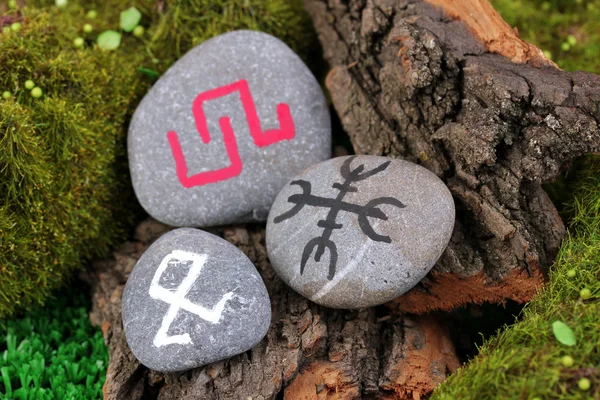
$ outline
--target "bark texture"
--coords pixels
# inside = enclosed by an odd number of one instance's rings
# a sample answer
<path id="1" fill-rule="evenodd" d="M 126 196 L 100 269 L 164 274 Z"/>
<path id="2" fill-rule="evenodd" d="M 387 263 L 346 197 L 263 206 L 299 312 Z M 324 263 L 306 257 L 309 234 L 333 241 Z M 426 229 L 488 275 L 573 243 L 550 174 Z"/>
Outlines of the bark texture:
<path id="1" fill-rule="evenodd" d="M 312 17 L 331 69 L 327 82 L 334 105 L 357 153 L 399 157 L 421 164 L 435 173 L 446 182 L 454 196 L 457 209 L 457 223 L 449 247 L 431 273 L 414 289 L 390 304 L 393 309 L 415 313 L 441 309 L 448 310 L 467 303 L 501 302 L 509 298 L 521 302 L 529 300 L 543 283 L 546 269 L 554 259 L 565 233 L 564 225 L 541 185 L 555 179 L 570 160 L 588 152 L 600 150 L 600 77 L 582 72 L 570 73 L 559 70 L 535 47 L 522 41 L 485 0 L 305 0 L 306 7 Z"/>
<path id="2" fill-rule="evenodd" d="M 100 326 L 109 347 L 110 359 L 104 391 L 105 399 L 259 399 L 274 399 L 282 393 L 285 399 L 303 399 L 416 398 L 429 392 L 460 366 L 449 333 L 439 318 L 431 316 L 393 315 L 385 308 L 350 311 L 336 310 L 320 307 L 296 294 L 277 278 L 267 258 L 264 227 L 256 226 L 225 228 L 213 231 L 241 249 L 257 267 L 268 289 L 272 305 L 272 323 L 266 338 L 255 348 L 239 356 L 186 372 L 165 374 L 149 370 L 137 361 L 126 344 L 121 319 L 121 298 L 126 280 L 138 259 L 152 242 L 169 229 L 165 226 L 149 219 L 137 228 L 137 241 L 124 244 L 114 255 L 114 259 L 97 262 L 81 277 L 92 287 L 93 309 L 90 316 L 93 323 Z"/>
<path id="3" fill-rule="evenodd" d="M 133 357 L 126 344 L 121 324 L 121 295 L 128 275 L 145 248 L 169 228 L 150 220 L 137 229 L 137 242 L 123 244 L 112 260 L 97 262 L 83 277 L 92 287 L 94 307 L 90 317 L 102 329 L 111 353 L 105 392 L 105 399 L 357 399 L 361 398 L 420 399 L 460 365 L 441 313 L 467 303 L 502 302 L 509 298 L 525 302 L 537 291 L 565 233 L 564 225 L 541 185 L 554 179 L 572 158 L 600 150 L 600 79 L 593 74 L 560 72 L 537 48 L 520 40 L 485 0 L 305 0 L 332 69 L 326 81 L 335 107 L 357 153 L 401 157 L 423 165 L 445 181 L 453 193 L 457 208 L 457 224 L 449 247 L 431 273 L 416 288 L 387 306 L 358 311 L 344 311 L 322 308 L 295 294 L 276 277 L 266 255 L 264 226 L 228 227 L 212 231 L 242 249 L 257 267 L 266 284 L 272 301 L 273 321 L 267 336 L 256 348 L 231 359 L 182 373 L 164 374 L 148 370 Z"/>

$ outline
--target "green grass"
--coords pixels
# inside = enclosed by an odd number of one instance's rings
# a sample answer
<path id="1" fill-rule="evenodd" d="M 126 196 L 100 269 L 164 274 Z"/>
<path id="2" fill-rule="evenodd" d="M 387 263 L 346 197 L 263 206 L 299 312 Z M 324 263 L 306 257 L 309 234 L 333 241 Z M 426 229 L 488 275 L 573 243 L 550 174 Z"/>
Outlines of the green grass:
<path id="1" fill-rule="evenodd" d="M 301 0 L 166 0 L 160 10 L 156 0 L 105 0 L 70 1 L 64 10 L 54 6 L 56 0 L 30 0 L 25 8 L 0 12 L 0 28 L 9 27 L 15 20 L 22 25 L 18 32 L 0 33 L 0 93 L 7 91 L 13 96 L 8 99 L 0 98 L 0 320 L 35 304 L 41 304 L 52 290 L 61 286 L 86 260 L 105 256 L 128 235 L 140 210 L 129 182 L 125 143 L 127 124 L 136 106 L 151 85 L 151 78 L 137 70 L 141 67 L 161 73 L 193 46 L 215 35 L 234 29 L 259 29 L 280 37 L 305 58 L 315 41 L 307 15 L 301 11 Z M 120 47 L 114 51 L 103 51 L 95 45 L 96 35 L 108 29 L 119 30 L 120 12 L 134 4 L 142 13 L 142 24 L 147 30 L 142 40 L 125 33 Z M 36 100 L 23 85 L 31 78 L 45 95 Z M 91 8 L 99 12 L 96 19 L 89 21 L 85 15 Z M 73 41 L 79 37 L 85 38 L 85 48 L 77 49 Z M 82 32 L 85 23 L 92 23 L 94 30 L 90 33 Z"/>
<path id="2" fill-rule="evenodd" d="M 61 399 L 101 399 L 108 360 L 108 350 L 105 346 L 101 332 L 91 326 L 88 314 L 89 302 L 84 294 L 68 290 L 57 298 L 50 300 L 45 308 L 39 308 L 29 313 L 26 318 L 6 320 L 4 328 L 0 332 L 0 399 L 32 400 Z"/>
<path id="3" fill-rule="evenodd" d="M 517 27 L 522 38 L 540 47 L 554 61 L 562 68 L 569 71 L 582 70 L 593 73 L 600 74 L 600 0 L 489 0 L 509 24 Z"/>
<path id="4" fill-rule="evenodd" d="M 570 218 L 569 233 L 549 274 L 549 281 L 535 299 L 525 306 L 520 321 L 506 328 L 482 346 L 479 355 L 453 375 L 434 392 L 432 399 L 480 399 L 489 398 L 512 399 L 600 399 L 600 156 L 587 156 L 578 167 L 576 176 L 567 184 L 574 194 L 565 212 Z M 554 336 L 552 326 L 553 321 L 563 321 L 573 330 L 577 343 L 572 347 L 561 344 Z M 592 383 L 588 390 L 579 390 L 578 383 L 583 377 Z M 575 363 L 571 366 L 564 366 L 561 362 L 562 356 L 571 356 Z M 584 300 L 580 295 L 580 291 L 587 288 L 592 295 Z"/>

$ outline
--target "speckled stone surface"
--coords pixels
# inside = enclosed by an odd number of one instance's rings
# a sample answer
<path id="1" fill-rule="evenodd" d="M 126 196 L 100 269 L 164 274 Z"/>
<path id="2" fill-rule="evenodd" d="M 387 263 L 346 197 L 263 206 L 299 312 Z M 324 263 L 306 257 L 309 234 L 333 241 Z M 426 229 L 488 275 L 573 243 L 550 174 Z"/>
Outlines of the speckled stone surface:
<path id="1" fill-rule="evenodd" d="M 181 371 L 201 366 L 245 352 L 255 346 L 266 334 L 270 324 L 271 312 L 270 300 L 264 284 L 253 264 L 239 249 L 219 237 L 196 229 L 182 228 L 167 233 L 155 242 L 142 256 L 129 276 L 122 298 L 122 317 L 126 340 L 135 357 L 145 366 L 158 371 Z"/>
<path id="2" fill-rule="evenodd" d="M 234 31 L 208 40 L 190 51 L 169 69 L 156 83 L 137 108 L 130 125 L 128 140 L 128 149 L 131 177 L 138 200 L 147 212 L 159 221 L 174 226 L 202 227 L 265 220 L 276 194 L 290 178 L 312 164 L 328 159 L 331 154 L 331 122 L 326 100 L 317 81 L 299 57 L 281 41 L 265 33 L 250 31 Z"/>
<path id="3" fill-rule="evenodd" d="M 321 305 L 336 308 L 360 308 L 378 305 L 394 299 L 407 291 L 420 281 L 434 265 L 445 249 L 453 231 L 455 215 L 454 201 L 449 190 L 437 176 L 421 166 L 402 160 L 373 156 L 352 156 L 337 158 L 312 166 L 297 176 L 278 194 L 268 218 L 266 242 L 270 261 L 281 279 L 303 296 Z"/>

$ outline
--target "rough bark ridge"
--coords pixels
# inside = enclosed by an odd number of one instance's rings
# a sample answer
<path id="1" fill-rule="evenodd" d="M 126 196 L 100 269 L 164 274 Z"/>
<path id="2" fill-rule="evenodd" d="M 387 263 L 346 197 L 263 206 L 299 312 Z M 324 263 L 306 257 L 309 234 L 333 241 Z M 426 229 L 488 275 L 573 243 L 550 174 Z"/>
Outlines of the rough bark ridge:
<path id="1" fill-rule="evenodd" d="M 408 312 L 420 313 L 436 309 L 448 310 L 470 302 L 501 302 L 508 298 L 523 302 L 529 300 L 543 282 L 545 270 L 555 256 L 565 232 L 563 223 L 540 184 L 556 179 L 564 165 L 574 158 L 600 149 L 600 77 L 584 73 L 567 73 L 556 68 L 533 46 L 521 41 L 485 0 L 305 0 L 306 7 L 312 17 L 331 69 L 327 82 L 334 104 L 357 152 L 404 158 L 425 166 L 444 180 L 452 191 L 457 207 L 457 222 L 449 248 L 425 280 L 389 306 Z"/>
<path id="2" fill-rule="evenodd" d="M 257 267 L 266 284 L 272 303 L 273 318 L 267 337 L 255 348 L 239 356 L 201 368 L 177 374 L 164 374 L 148 370 L 136 360 L 126 344 L 121 321 L 121 297 L 127 277 L 149 244 L 169 230 L 166 226 L 150 220 L 139 225 L 136 236 L 139 241 L 124 244 L 115 254 L 114 259 L 95 263 L 82 277 L 92 287 L 93 299 L 92 322 L 101 327 L 110 352 L 110 359 L 104 391 L 105 399 L 273 399 L 282 393 L 285 399 L 357 399 L 362 397 L 385 398 L 419 398 L 421 394 L 428 393 L 459 365 L 448 331 L 437 319 L 431 316 L 392 315 L 384 308 L 355 311 L 345 311 L 322 308 L 294 293 L 277 278 L 267 258 L 264 227 L 232 227 L 212 231 L 239 247 Z"/>

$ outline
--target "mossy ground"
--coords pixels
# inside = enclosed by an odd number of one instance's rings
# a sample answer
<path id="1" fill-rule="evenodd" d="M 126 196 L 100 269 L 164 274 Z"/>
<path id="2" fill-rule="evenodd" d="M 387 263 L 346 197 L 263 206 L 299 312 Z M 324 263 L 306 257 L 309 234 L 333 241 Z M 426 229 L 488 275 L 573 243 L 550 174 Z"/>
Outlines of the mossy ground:
<path id="1" fill-rule="evenodd" d="M 52 8 L 47 11 L 31 7 L 4 16 L 21 22 L 21 30 L 0 36 L 0 89 L 12 93 L 12 98 L 0 101 L 0 317 L 9 316 L 17 309 L 43 301 L 51 289 L 59 287 L 73 270 L 80 267 L 83 259 L 103 255 L 125 234 L 125 230 L 132 221 L 128 200 L 130 196 L 125 168 L 124 125 L 135 103 L 149 85 L 135 73 L 135 68 L 147 59 L 142 45 L 130 40 L 125 42 L 121 51 L 109 53 L 90 49 L 77 50 L 72 44 L 85 20 L 81 7 L 61 11 Z M 23 86 L 30 78 L 45 92 L 42 98 L 34 99 Z M 98 30 L 110 26 L 110 22 L 99 19 Z"/>
<path id="2" fill-rule="evenodd" d="M 308 17 L 301 11 L 301 0 L 198 0 L 176 1 L 139 0 L 126 2 L 120 0 L 70 1 L 66 8 L 58 9 L 53 0 L 18 1 L 20 7 L 0 13 L 0 28 L 8 27 L 15 22 L 21 23 L 19 32 L 0 32 L 0 93 L 7 91 L 13 96 L 9 99 L 0 99 L 0 319 L 31 305 L 42 303 L 52 289 L 58 288 L 88 259 L 105 256 L 113 246 L 123 240 L 133 224 L 138 207 L 129 183 L 125 144 L 127 123 L 137 104 L 151 84 L 149 77 L 137 71 L 141 67 L 162 72 L 191 47 L 217 34 L 236 29 L 258 29 L 277 35 L 305 57 L 314 42 Z M 125 33 L 120 47 L 114 51 L 101 51 L 94 42 L 98 33 L 108 29 L 119 30 L 119 13 L 132 5 L 142 12 L 146 35 L 141 39 Z M 43 97 L 35 100 L 23 84 L 31 78 L 43 91 Z M 78 36 L 85 39 L 85 48 L 78 49 L 73 43 Z M 93 8 L 99 14 L 94 20 L 88 20 L 85 13 Z M 85 23 L 93 24 L 94 32 L 82 32 Z M 8 10 L 7 1 L 0 2 L 0 9 Z"/>
<path id="3" fill-rule="evenodd" d="M 569 71 L 582 70 L 600 75 L 600 0 L 489 0 L 494 7 L 511 26 L 517 27 L 520 35 L 523 39 L 538 46 L 554 61 L 562 68 Z"/>

